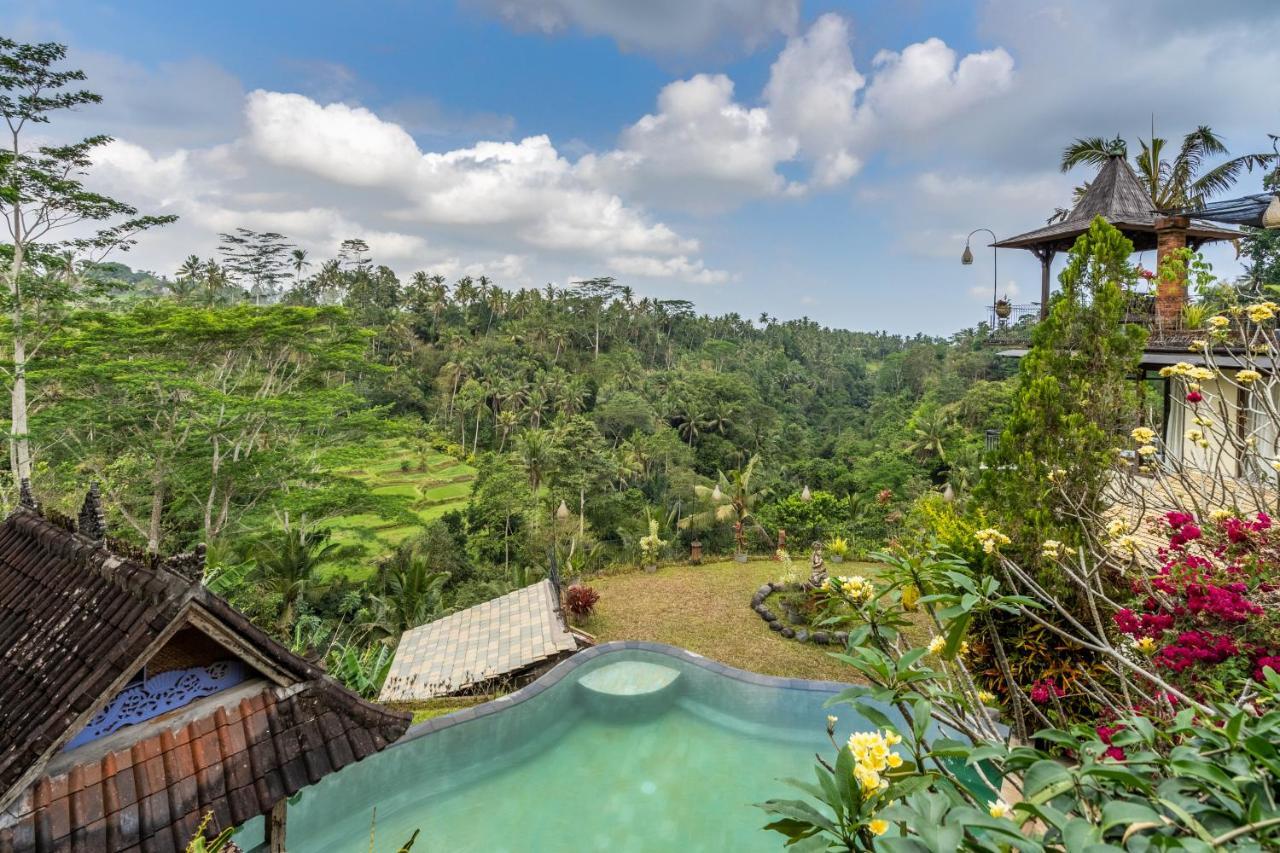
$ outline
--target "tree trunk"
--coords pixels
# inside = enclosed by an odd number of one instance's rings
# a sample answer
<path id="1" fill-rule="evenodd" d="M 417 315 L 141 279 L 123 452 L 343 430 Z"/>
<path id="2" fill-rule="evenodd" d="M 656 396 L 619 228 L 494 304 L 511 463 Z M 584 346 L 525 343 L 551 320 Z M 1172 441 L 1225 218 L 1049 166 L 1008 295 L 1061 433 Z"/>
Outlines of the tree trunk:
<path id="1" fill-rule="evenodd" d="M 148 527 L 148 534 L 147 553 L 154 556 L 159 554 L 161 535 L 164 501 L 164 487 L 162 478 L 158 474 L 153 480 L 153 487 L 150 517 Z"/>
<path id="2" fill-rule="evenodd" d="M 28 435 L 27 402 L 25 373 L 26 347 L 20 280 L 25 256 L 22 229 L 21 208 L 16 202 L 13 206 L 14 228 L 14 255 L 10 273 L 10 287 L 12 303 L 11 316 L 14 337 L 13 344 L 14 362 L 11 401 L 11 466 L 19 483 L 31 478 L 32 468 Z"/>

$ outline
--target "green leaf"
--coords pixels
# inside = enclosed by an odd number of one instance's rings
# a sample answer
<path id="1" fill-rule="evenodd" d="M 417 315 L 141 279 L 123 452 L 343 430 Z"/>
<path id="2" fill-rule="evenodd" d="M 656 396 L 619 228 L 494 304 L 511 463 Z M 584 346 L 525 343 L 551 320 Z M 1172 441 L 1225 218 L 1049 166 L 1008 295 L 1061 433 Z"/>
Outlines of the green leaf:
<path id="1" fill-rule="evenodd" d="M 1233 798 L 1238 797 L 1230 777 L 1218 767 L 1203 760 L 1181 758 L 1170 761 L 1170 767 L 1181 775 L 1194 777 L 1208 782 L 1225 791 L 1229 791 Z"/>
<path id="2" fill-rule="evenodd" d="M 1131 824 L 1151 822 L 1159 823 L 1161 819 L 1159 814 L 1147 804 L 1132 801 L 1114 800 L 1103 805 L 1101 827 L 1104 832 L 1114 826 L 1122 824 Z"/>
<path id="3" fill-rule="evenodd" d="M 972 617 L 972 612 L 966 612 L 954 619 L 948 627 L 947 639 L 943 652 L 943 657 L 950 659 L 954 657 L 958 650 Z"/>
<path id="4" fill-rule="evenodd" d="M 826 817 L 806 802 L 797 800 L 769 800 L 757 806 L 769 813 L 778 815 L 784 818 L 822 828 L 834 833 L 838 833 L 837 827 Z"/>
<path id="5" fill-rule="evenodd" d="M 888 716 L 873 705 L 864 701 L 855 703 L 856 711 L 878 728 L 885 729 L 897 730 L 898 726 L 891 721 Z"/>
<path id="6" fill-rule="evenodd" d="M 1074 783 L 1071 773 L 1060 763 L 1050 760 L 1040 760 L 1030 767 L 1024 777 L 1023 788 L 1024 800 L 1036 803 L 1043 803 L 1071 788 Z"/>

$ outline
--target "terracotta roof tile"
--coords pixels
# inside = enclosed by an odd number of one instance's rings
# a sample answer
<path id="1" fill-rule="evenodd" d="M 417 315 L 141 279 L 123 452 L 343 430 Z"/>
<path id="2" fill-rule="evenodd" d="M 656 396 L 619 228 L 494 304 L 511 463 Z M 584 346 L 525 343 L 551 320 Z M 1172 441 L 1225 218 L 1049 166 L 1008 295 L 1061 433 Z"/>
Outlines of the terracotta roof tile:
<path id="1" fill-rule="evenodd" d="M 0 524 L 0 648 L 6 649 L 0 668 L 0 850 L 33 853 L 67 850 L 126 851 L 182 851 L 204 815 L 211 812 L 210 834 L 268 812 L 277 801 L 401 737 L 409 716 L 367 703 L 263 633 L 216 595 L 163 569 L 145 568 L 84 540 L 24 507 Z M 250 645 L 293 682 L 268 686 L 233 705 L 222 705 L 167 728 L 139 724 L 136 742 L 103 754 L 87 744 L 68 753 L 55 773 L 44 770 L 51 754 L 111 698 L 111 691 L 141 667 L 156 639 L 181 626 L 193 604 Z M 73 761 L 85 749 L 85 761 Z"/>

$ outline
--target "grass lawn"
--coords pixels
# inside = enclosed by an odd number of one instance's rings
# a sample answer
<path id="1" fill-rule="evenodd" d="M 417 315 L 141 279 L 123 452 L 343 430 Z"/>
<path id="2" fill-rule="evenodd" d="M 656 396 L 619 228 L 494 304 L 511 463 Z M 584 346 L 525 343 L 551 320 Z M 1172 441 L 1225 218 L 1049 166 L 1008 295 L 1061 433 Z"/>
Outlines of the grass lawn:
<path id="1" fill-rule="evenodd" d="M 749 605 L 754 592 L 767 581 L 776 580 L 782 566 L 766 559 L 742 564 L 731 561 L 692 566 L 677 565 L 660 567 L 655 574 L 637 572 L 593 578 L 588 582 L 601 595 L 594 614 L 583 627 L 600 641 L 637 640 L 659 642 L 681 647 L 731 666 L 773 676 L 839 681 L 852 681 L 855 670 L 827 655 L 838 649 L 790 641 L 771 631 Z M 875 573 L 875 564 L 849 563 L 827 566 L 833 574 Z"/>

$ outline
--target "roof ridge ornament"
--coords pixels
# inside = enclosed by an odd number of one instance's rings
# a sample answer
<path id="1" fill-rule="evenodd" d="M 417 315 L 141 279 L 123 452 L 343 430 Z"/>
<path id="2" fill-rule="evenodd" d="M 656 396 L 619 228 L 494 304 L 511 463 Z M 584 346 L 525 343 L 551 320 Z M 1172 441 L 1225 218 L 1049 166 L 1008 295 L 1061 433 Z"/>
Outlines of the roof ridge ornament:
<path id="1" fill-rule="evenodd" d="M 97 481 L 93 481 L 88 489 L 77 519 L 77 532 L 86 537 L 96 542 L 101 542 L 106 539 L 107 531 L 105 514 L 103 509 L 100 488 Z"/>
<path id="2" fill-rule="evenodd" d="M 19 501 L 20 505 L 40 513 L 40 505 L 33 495 L 30 478 L 23 478 L 20 480 Z"/>
<path id="3" fill-rule="evenodd" d="M 159 562 L 159 567 L 175 574 L 193 583 L 203 583 L 206 566 L 206 546 L 203 542 L 196 545 L 194 549 L 163 558 Z"/>

